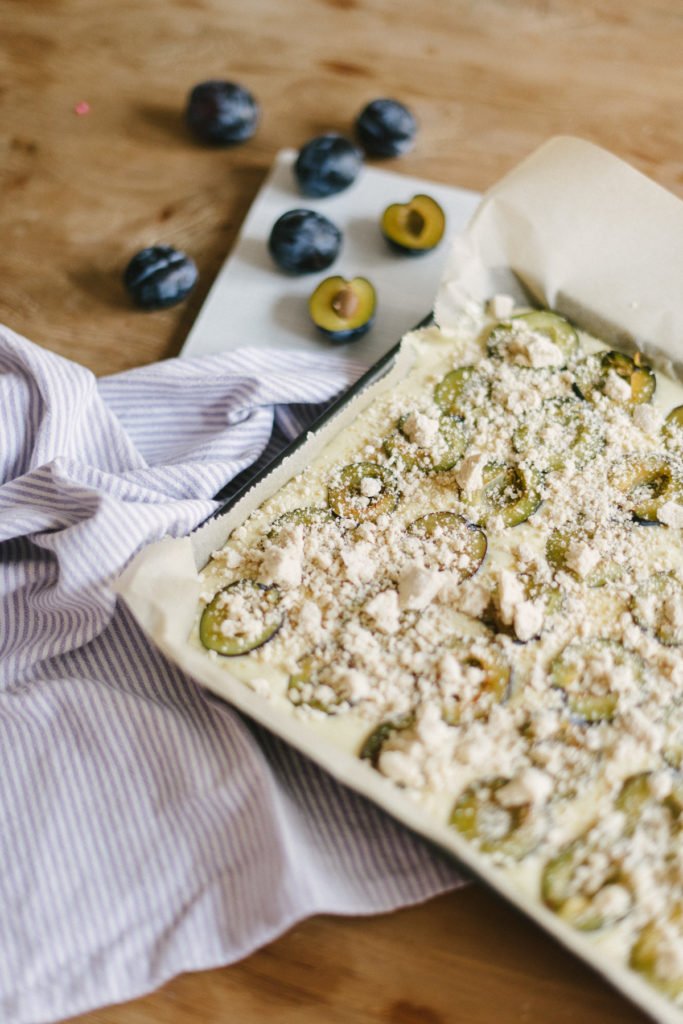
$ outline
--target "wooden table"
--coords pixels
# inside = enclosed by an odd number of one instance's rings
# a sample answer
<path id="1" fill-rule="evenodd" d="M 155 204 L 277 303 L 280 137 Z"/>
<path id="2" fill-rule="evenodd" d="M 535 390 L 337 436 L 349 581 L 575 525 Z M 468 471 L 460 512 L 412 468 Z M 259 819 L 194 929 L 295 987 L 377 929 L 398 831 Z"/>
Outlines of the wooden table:
<path id="1" fill-rule="evenodd" d="M 683 191 L 683 8 L 678 0 L 323 0 L 120 0 L 0 0 L 0 79 L 2 204 L 0 210 L 0 319 L 36 342 L 82 362 L 101 375 L 176 354 L 275 152 L 327 129 L 346 130 L 361 105 L 379 95 L 397 96 L 412 105 L 422 123 L 418 146 L 395 166 L 401 170 L 482 191 L 550 134 L 574 133 L 606 146 L 679 194 Z M 209 1024 L 230 1020 L 250 1024 L 273 1018 L 291 1024 L 382 1022 L 395 1024 L 565 1022 L 630 1024 L 645 1019 L 585 968 L 491 895 L 473 887 L 379 919 L 311 919 L 239 965 L 174 980 L 160 992 L 126 1006 L 86 1014 L 81 1024 Z M 205 150 L 188 139 L 181 116 L 187 91 L 197 80 L 229 77 L 250 87 L 263 104 L 263 122 L 255 139 L 233 150 Z M 135 250 L 160 240 L 191 251 L 201 271 L 201 283 L 187 304 L 163 313 L 143 314 L 132 310 L 120 284 L 121 270 Z M 91 112 L 78 116 L 73 108 L 85 99 Z"/>

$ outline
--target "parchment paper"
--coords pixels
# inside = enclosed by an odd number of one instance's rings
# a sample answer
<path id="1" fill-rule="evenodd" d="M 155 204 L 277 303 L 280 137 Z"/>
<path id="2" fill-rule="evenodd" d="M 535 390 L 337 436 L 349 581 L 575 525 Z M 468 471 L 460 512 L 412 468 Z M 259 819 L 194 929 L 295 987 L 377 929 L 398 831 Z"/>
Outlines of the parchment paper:
<path id="1" fill-rule="evenodd" d="M 620 347 L 639 347 L 666 369 L 670 361 L 683 380 L 683 203 L 612 155 L 579 139 L 557 138 L 545 144 L 486 194 L 465 233 L 456 240 L 435 304 L 436 321 L 447 331 L 476 316 L 475 303 L 502 291 L 524 301 L 553 308 Z M 683 1024 L 683 1015 L 634 973 L 601 956 L 593 944 L 541 905 L 524 897 L 505 879 L 496 875 L 453 830 L 429 818 L 425 811 L 355 755 L 335 746 L 292 712 L 257 695 L 219 664 L 185 643 L 194 618 L 199 590 L 197 570 L 243 519 L 303 467 L 381 391 L 408 372 L 413 356 L 408 344 L 391 375 L 364 392 L 227 513 L 184 540 L 163 541 L 141 551 L 120 580 L 117 589 L 150 637 L 191 676 L 296 746 L 345 783 L 374 800 L 400 820 L 446 850 L 600 972 L 656 1019 L 667 1024 Z"/>
<path id="2" fill-rule="evenodd" d="M 626 350 L 640 349 L 665 371 L 683 380 L 683 202 L 613 155 L 583 140 L 559 136 L 546 143 L 507 175 L 485 195 L 464 234 L 456 238 L 435 303 L 436 320 L 445 328 L 462 322 L 473 300 L 483 300 L 498 292 L 507 292 L 519 299 L 560 311 L 585 329 Z"/>

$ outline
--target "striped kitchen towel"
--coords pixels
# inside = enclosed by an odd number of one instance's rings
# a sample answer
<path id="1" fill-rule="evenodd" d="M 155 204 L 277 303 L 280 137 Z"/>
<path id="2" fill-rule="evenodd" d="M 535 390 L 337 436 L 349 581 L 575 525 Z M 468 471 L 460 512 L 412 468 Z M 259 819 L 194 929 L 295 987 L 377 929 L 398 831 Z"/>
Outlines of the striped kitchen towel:
<path id="1" fill-rule="evenodd" d="M 143 994 L 175 974 L 235 961 L 309 914 L 320 913 L 369 914 L 424 899 L 457 883 L 455 871 L 420 841 L 293 751 L 203 692 L 151 647 L 111 590 L 111 583 L 142 544 L 191 531 L 216 508 L 212 496 L 233 477 L 305 427 L 319 410 L 312 403 L 327 400 L 358 375 L 362 367 L 329 355 L 239 351 L 187 361 L 173 360 L 99 380 L 88 371 L 0 328 L 0 406 L 4 423 L 0 451 L 0 1018 L 3 1024 L 37 1024 Z"/>

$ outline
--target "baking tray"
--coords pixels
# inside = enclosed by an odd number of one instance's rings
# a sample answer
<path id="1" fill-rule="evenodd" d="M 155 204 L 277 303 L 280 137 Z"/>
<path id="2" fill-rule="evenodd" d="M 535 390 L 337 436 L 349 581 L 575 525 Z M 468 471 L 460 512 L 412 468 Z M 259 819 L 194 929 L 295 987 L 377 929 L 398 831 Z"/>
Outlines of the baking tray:
<path id="1" fill-rule="evenodd" d="M 146 557 L 133 563 L 119 587 L 131 609 L 162 651 L 210 691 L 279 736 L 320 765 L 341 782 L 378 804 L 395 818 L 462 864 L 467 872 L 487 884 L 532 919 L 663 1024 L 681 1024 L 683 1017 L 634 973 L 611 961 L 596 963 L 597 951 L 591 942 L 573 930 L 538 901 L 532 901 L 478 855 L 455 830 L 431 817 L 426 809 L 413 802 L 408 795 L 351 752 L 334 746 L 331 732 L 324 733 L 324 723 L 298 718 L 292 705 L 288 710 L 260 697 L 242 681 L 229 675 L 229 668 L 207 659 L 205 653 L 177 641 L 189 634 L 199 596 L 199 585 L 192 587 L 198 571 L 208 561 L 212 551 L 221 546 L 236 526 L 318 455 L 321 449 L 387 388 L 404 377 L 413 363 L 409 352 L 399 346 L 371 371 L 375 379 L 354 389 L 327 412 L 323 425 L 295 442 L 251 484 L 227 500 L 221 514 L 207 522 L 190 540 L 164 541 L 147 549 Z M 160 576 L 163 580 L 165 610 L 160 618 L 157 598 Z"/>
<path id="2" fill-rule="evenodd" d="M 455 245 L 451 266 L 436 300 L 437 321 L 450 327 L 467 320 L 472 302 L 501 289 L 511 292 L 520 302 L 533 295 L 539 305 L 555 307 L 587 330 L 597 331 L 619 348 L 630 340 L 646 351 L 666 356 L 673 371 L 682 361 L 673 341 L 664 352 L 656 343 L 662 335 L 662 317 L 668 328 L 683 325 L 683 298 L 677 306 L 671 278 L 683 273 L 683 204 L 608 154 L 577 140 L 554 140 L 495 188 L 479 211 L 467 236 Z M 571 928 L 538 900 L 529 898 L 478 854 L 459 834 L 434 818 L 405 793 L 349 751 L 333 747 L 324 734 L 324 723 L 302 720 L 259 696 L 185 641 L 195 617 L 200 588 L 197 572 L 237 525 L 308 463 L 382 391 L 411 370 L 411 349 L 396 345 L 344 396 L 329 408 L 315 430 L 295 442 L 250 484 L 225 501 L 220 513 L 190 538 L 161 541 L 142 552 L 127 569 L 117 587 L 146 632 L 165 654 L 214 694 L 233 705 L 322 766 L 339 781 L 375 802 L 399 821 L 447 853 L 567 947 L 661 1024 L 683 1024 L 683 1013 L 633 971 L 601 955 L 591 939 Z M 642 248 L 644 235 L 652 244 L 654 213 L 665 256 L 670 262 L 664 274 L 653 260 L 634 271 L 634 246 Z M 593 208 L 617 215 L 611 235 L 593 215 L 586 227 L 570 215 L 572 203 L 585 203 L 587 195 Z M 525 217 L 532 219 L 540 208 L 547 217 L 545 227 L 553 258 L 539 242 L 541 230 L 527 231 Z M 650 219 L 628 229 L 631 251 L 620 227 L 626 212 L 635 210 Z M 607 266 L 611 275 L 607 295 L 595 291 L 595 277 Z M 578 266 L 576 253 L 586 231 L 597 239 Z M 507 233 L 487 229 L 496 212 L 516 229 Z M 558 221 L 567 236 L 566 251 L 557 252 Z M 652 297 L 652 304 L 641 304 L 641 295 Z"/>

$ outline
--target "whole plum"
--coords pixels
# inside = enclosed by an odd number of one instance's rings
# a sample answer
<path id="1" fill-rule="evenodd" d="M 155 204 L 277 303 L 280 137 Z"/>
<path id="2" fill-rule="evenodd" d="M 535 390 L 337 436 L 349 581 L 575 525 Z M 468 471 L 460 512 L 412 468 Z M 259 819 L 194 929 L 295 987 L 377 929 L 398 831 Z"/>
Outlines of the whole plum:
<path id="1" fill-rule="evenodd" d="M 124 283 L 135 304 L 146 310 L 162 309 L 179 303 L 190 293 L 198 278 L 198 272 L 194 261 L 182 251 L 166 245 L 157 245 L 140 250 L 130 261 L 124 273 Z"/>
<path id="2" fill-rule="evenodd" d="M 328 133 L 311 140 L 302 147 L 294 166 L 294 173 L 300 189 L 303 194 L 314 197 L 324 197 L 338 193 L 351 185 L 355 180 L 362 166 L 363 158 L 362 152 L 348 139 L 337 133 Z"/>
<path id="3" fill-rule="evenodd" d="M 411 111 L 399 101 L 382 98 L 369 102 L 356 119 L 356 132 L 363 148 L 369 155 L 377 157 L 392 157 L 407 152 L 413 146 L 417 130 L 417 122 Z"/>
<path id="4" fill-rule="evenodd" d="M 323 270 L 330 266 L 338 256 L 341 247 L 342 233 L 332 221 L 314 211 L 305 209 L 295 209 L 284 213 L 275 223 L 271 231 L 268 243 L 270 253 L 275 263 L 282 269 L 290 273 L 300 274 Z"/>
<path id="5" fill-rule="evenodd" d="M 227 81 L 211 80 L 197 84 L 192 90 L 188 98 L 186 113 L 187 124 L 195 136 L 203 143 L 220 146 L 236 144 L 247 140 L 254 134 L 259 120 L 260 112 L 259 105 L 251 93 L 241 85 Z"/>

